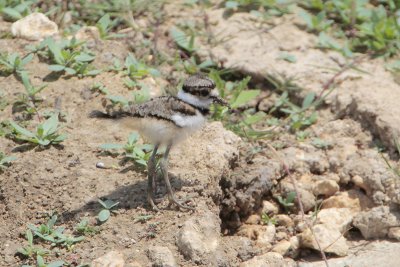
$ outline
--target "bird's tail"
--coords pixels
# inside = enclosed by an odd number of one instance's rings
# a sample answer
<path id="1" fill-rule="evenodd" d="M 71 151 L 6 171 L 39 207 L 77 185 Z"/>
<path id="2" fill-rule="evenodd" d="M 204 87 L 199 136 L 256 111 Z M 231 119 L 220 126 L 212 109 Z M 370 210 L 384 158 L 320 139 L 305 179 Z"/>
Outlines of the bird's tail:
<path id="1" fill-rule="evenodd" d="M 108 113 L 97 110 L 93 110 L 95 111 L 91 111 L 88 116 L 90 118 L 111 119 L 117 119 L 129 116 L 128 112 L 124 111 L 115 111 Z"/>

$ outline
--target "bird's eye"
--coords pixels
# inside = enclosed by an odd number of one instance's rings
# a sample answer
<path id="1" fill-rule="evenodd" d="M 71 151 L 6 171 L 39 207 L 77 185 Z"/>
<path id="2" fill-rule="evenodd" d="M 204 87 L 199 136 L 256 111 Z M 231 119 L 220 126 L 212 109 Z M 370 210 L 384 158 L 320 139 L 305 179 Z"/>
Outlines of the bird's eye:
<path id="1" fill-rule="evenodd" d="M 206 90 L 203 90 L 199 93 L 203 96 L 206 96 L 210 93 Z"/>

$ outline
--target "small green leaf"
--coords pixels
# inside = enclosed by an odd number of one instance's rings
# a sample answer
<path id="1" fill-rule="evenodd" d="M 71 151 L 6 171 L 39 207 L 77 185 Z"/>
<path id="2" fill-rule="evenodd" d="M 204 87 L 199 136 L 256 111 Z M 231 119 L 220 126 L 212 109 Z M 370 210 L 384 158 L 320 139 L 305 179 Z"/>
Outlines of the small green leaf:
<path id="1" fill-rule="evenodd" d="M 26 232 L 26 237 L 29 244 L 33 244 L 33 235 L 31 231 L 31 230 L 28 229 Z"/>
<path id="2" fill-rule="evenodd" d="M 39 255 L 37 255 L 37 263 L 38 267 L 46 267 L 43 257 Z"/>
<path id="3" fill-rule="evenodd" d="M 2 9 L 2 12 L 7 16 L 14 21 L 18 20 L 22 18 L 23 18 L 21 14 L 16 10 L 12 8 L 6 7 Z"/>
<path id="4" fill-rule="evenodd" d="M 57 131 L 58 125 L 58 113 L 55 113 L 42 124 L 43 130 L 44 131 L 43 134 L 45 136 L 53 134 Z"/>
<path id="5" fill-rule="evenodd" d="M 282 53 L 278 58 L 278 59 L 282 59 L 291 63 L 293 63 L 297 62 L 297 58 L 293 55 L 286 53 Z"/>
<path id="6" fill-rule="evenodd" d="M 47 267 L 60 267 L 64 266 L 65 262 L 63 261 L 55 261 L 53 262 L 49 263 L 48 262 Z"/>
<path id="7" fill-rule="evenodd" d="M 81 53 L 81 54 L 75 57 L 75 59 L 76 61 L 87 62 L 93 61 L 95 58 L 96 57 L 85 53 Z"/>
<path id="8" fill-rule="evenodd" d="M 65 70 L 68 74 L 73 75 L 77 73 L 78 72 L 74 69 L 67 67 L 66 66 Z"/>
<path id="9" fill-rule="evenodd" d="M 102 148 L 100 149 L 107 150 L 121 149 L 125 146 L 121 144 L 103 144 L 98 147 Z"/>
<path id="10" fill-rule="evenodd" d="M 225 8 L 230 9 L 234 9 L 238 8 L 239 4 L 237 1 L 229 1 L 225 2 Z"/>
<path id="11" fill-rule="evenodd" d="M 302 108 L 305 109 L 309 108 L 313 102 L 315 98 L 315 93 L 313 92 L 311 92 L 307 94 L 303 100 L 302 104 Z"/>
<path id="12" fill-rule="evenodd" d="M 243 90 L 245 91 L 241 91 L 240 93 L 233 103 L 231 104 L 231 108 L 236 108 L 242 105 L 246 104 L 250 101 L 254 99 L 260 94 L 260 90 Z"/>
<path id="13" fill-rule="evenodd" d="M 33 133 L 22 127 L 15 123 L 16 122 L 11 121 L 9 122 L 12 127 L 13 127 L 16 132 L 22 135 L 30 138 L 34 138 L 36 136 Z"/>
<path id="14" fill-rule="evenodd" d="M 49 70 L 56 72 L 64 71 L 66 67 L 62 65 L 50 65 L 48 66 Z"/>
<path id="15" fill-rule="evenodd" d="M 100 222 L 104 222 L 108 220 L 110 216 L 110 211 L 106 209 L 103 209 L 103 211 L 102 209 L 98 215 L 98 219 Z"/>

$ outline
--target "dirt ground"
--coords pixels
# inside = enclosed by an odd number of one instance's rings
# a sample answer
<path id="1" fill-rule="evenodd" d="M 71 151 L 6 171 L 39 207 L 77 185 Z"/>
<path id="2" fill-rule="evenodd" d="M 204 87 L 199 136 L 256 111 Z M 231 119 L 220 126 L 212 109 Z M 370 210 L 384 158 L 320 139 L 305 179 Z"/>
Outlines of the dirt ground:
<path id="1" fill-rule="evenodd" d="M 129 164 L 121 167 L 118 163 L 120 159 L 101 152 L 99 146 L 106 143 L 125 143 L 130 132 L 129 127 L 113 122 L 88 118 L 87 114 L 96 109 L 101 109 L 102 95 L 89 90 L 95 82 L 102 82 L 113 94 L 129 96 L 130 92 L 123 85 L 124 76 L 106 71 L 95 77 L 53 77 L 46 64 L 36 57 L 27 67 L 35 85 L 44 82 L 49 86 L 40 94 L 44 100 L 40 107 L 51 110 L 57 108 L 65 115 L 62 131 L 69 137 L 59 145 L 43 149 L 31 148 L 7 138 L 1 138 L 0 151 L 18 158 L 0 176 L 0 266 L 18 266 L 34 262 L 17 254 L 17 250 L 27 244 L 24 234 L 29 224 L 38 225 L 45 223 L 52 214 L 58 214 L 57 226 L 65 226 L 67 233 L 72 233 L 75 225 L 83 218 L 87 218 L 99 231 L 74 245 L 72 249 L 54 247 L 48 261 L 62 259 L 70 265 L 88 264 L 111 251 L 117 251 L 127 266 L 232 266 L 322 266 L 318 247 L 304 221 L 310 221 L 320 243 L 324 247 L 332 266 L 367 266 L 356 257 L 379 249 L 370 244 L 385 244 L 384 253 L 399 251 L 400 230 L 400 180 L 388 167 L 382 155 L 394 166 L 398 163 L 392 136 L 399 133 L 398 117 L 399 86 L 391 75 L 384 70 L 384 62 L 370 59 L 363 63 L 372 75 L 346 75 L 339 87 L 318 111 L 318 121 L 309 128 L 310 134 L 305 140 L 299 141 L 296 135 L 282 129 L 273 140 L 266 139 L 250 142 L 223 128 L 222 123 L 210 121 L 204 129 L 174 149 L 170 161 L 173 186 L 179 198 L 192 197 L 196 211 L 184 211 L 169 207 L 166 197 L 160 204 L 161 212 L 150 211 L 146 199 L 146 171 Z M 279 28 L 265 37 L 241 30 L 236 32 L 236 21 L 242 22 L 243 29 L 249 21 L 239 15 L 224 20 L 220 10 L 209 11 L 212 31 L 226 33 L 237 37 L 211 48 L 202 43 L 202 55 L 224 61 L 224 66 L 235 68 L 238 73 L 251 75 L 265 92 L 257 101 L 257 106 L 268 110 L 276 94 L 260 78 L 273 64 L 273 72 L 285 70 L 288 75 L 297 75 L 299 86 L 306 88 L 294 97 L 300 100 L 308 90 L 317 92 L 332 73 L 320 73 L 309 65 L 329 59 L 333 52 L 324 52 L 311 47 L 312 35 L 298 29 L 290 15 L 277 22 L 284 30 Z M 130 51 L 137 35 L 117 40 L 95 40 L 91 47 L 97 56 L 94 65 L 101 68 L 111 65 L 114 57 L 123 60 Z M 24 88 L 15 76 L 0 77 L 0 89 L 11 104 Z M 284 196 L 294 190 L 291 178 L 296 180 L 306 218 L 302 218 L 296 205 L 288 208 L 279 204 L 277 196 Z M 97 224 L 96 217 L 101 208 L 98 198 L 119 202 L 110 219 L 102 225 Z M 25 52 L 24 48 L 31 41 L 4 38 L 0 40 L 0 52 Z M 170 47 L 168 32 L 170 25 L 188 17 L 174 10 L 168 23 L 160 28 L 160 47 Z M 144 81 L 156 96 L 167 87 L 177 86 L 167 79 L 147 77 Z M 21 119 L 21 114 L 8 105 L 0 114 L 0 121 Z M 275 58 L 283 50 L 296 54 L 299 63 L 292 64 Z M 95 168 L 98 162 L 118 166 L 110 169 Z M 7 31 L 12 23 L 0 21 L 0 31 Z M 193 20 L 202 20 L 204 13 L 192 11 Z M 381 155 L 376 144 L 384 144 L 387 148 Z M 160 256 L 159 247 L 168 248 L 165 257 Z M 290 47 L 292 39 L 285 39 L 288 35 L 297 40 L 297 45 Z M 172 66 L 160 66 L 162 73 L 171 70 Z M 322 149 L 314 140 L 322 140 L 325 144 Z M 148 220 L 138 221 L 143 215 L 151 215 Z M 382 96 L 393 90 L 390 100 Z M 286 164 L 292 175 L 287 174 L 282 162 Z M 274 220 L 265 223 L 265 214 Z M 376 255 L 375 260 L 386 256 L 382 253 Z M 268 145 L 276 148 L 277 154 L 273 152 Z M 166 196 L 163 188 L 158 195 Z M 317 209 L 321 215 L 314 218 Z M 386 266 L 395 266 L 392 260 Z M 384 84 L 383 88 L 377 88 L 377 84 Z M 350 93 L 342 88 L 354 89 Z M 337 227 L 331 228 L 331 220 Z M 277 41 L 282 47 L 276 49 Z"/>

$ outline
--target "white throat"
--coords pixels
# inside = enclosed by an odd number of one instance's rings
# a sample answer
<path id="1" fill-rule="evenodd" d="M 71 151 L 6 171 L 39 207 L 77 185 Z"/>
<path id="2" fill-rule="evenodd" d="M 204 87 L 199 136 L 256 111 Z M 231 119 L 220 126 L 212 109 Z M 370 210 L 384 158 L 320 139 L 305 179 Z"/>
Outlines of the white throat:
<path id="1" fill-rule="evenodd" d="M 210 98 L 204 99 L 201 99 L 198 97 L 189 93 L 187 93 L 182 90 L 180 90 L 177 95 L 177 99 L 178 98 L 183 101 L 196 107 L 208 109 L 211 104 L 214 101 Z"/>

